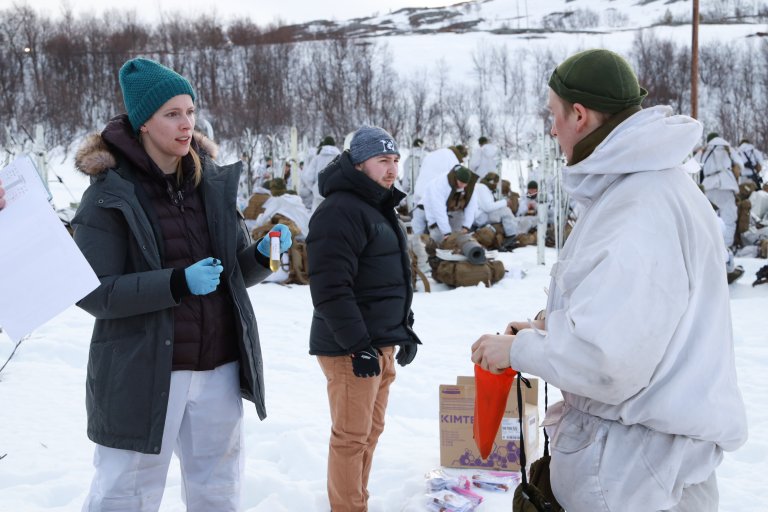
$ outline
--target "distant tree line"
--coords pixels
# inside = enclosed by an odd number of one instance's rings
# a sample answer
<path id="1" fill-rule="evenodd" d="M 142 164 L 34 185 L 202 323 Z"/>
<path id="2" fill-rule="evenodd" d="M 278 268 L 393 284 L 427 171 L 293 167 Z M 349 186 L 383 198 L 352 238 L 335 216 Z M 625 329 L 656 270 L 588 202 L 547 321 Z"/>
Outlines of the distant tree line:
<path id="1" fill-rule="evenodd" d="M 704 124 L 704 133 L 716 132 L 733 144 L 738 144 L 741 139 L 747 138 L 761 148 L 768 151 L 768 41 L 757 37 L 725 43 L 721 42 L 704 45 L 700 48 L 699 63 L 699 80 L 698 119 Z M 691 54 L 689 46 L 656 37 L 652 31 L 637 34 L 630 56 L 636 68 L 640 82 L 650 93 L 644 105 L 665 104 L 671 105 L 678 113 L 690 114 L 690 96 Z"/>
<path id="2" fill-rule="evenodd" d="M 472 71 L 459 75 L 443 60 L 407 74 L 397 72 L 387 47 L 372 39 L 338 39 L 296 43 L 282 27 L 261 27 L 246 18 L 225 24 L 212 16 L 164 18 L 154 26 L 141 23 L 131 14 L 112 12 L 99 17 L 76 17 L 69 13 L 55 19 L 41 16 L 25 5 L 0 10 L 0 115 L 6 128 L 0 131 L 0 143 L 6 148 L 28 137 L 37 123 L 44 126 L 48 146 L 68 145 L 90 131 L 99 130 L 110 117 L 124 111 L 117 76 L 121 64 L 136 55 L 157 59 L 190 79 L 197 92 L 199 113 L 215 127 L 215 138 L 239 154 L 253 159 L 256 146 L 269 153 L 284 153 L 291 126 L 313 146 L 326 134 L 339 139 L 363 123 L 382 125 L 406 145 L 411 137 L 420 136 L 431 148 L 458 143 L 471 145 L 479 135 L 489 136 L 499 144 L 506 155 L 526 155 L 539 134 L 547 130 L 546 83 L 554 66 L 566 56 L 547 49 L 511 49 L 503 43 L 471 49 Z M 745 136 L 768 150 L 768 97 L 768 44 L 762 41 L 726 43 L 701 47 L 700 117 L 710 131 L 716 131 L 732 141 Z M 690 101 L 690 49 L 641 31 L 629 56 L 649 94 L 645 104 L 669 103 L 679 112 L 688 113 Z"/>
<path id="3" fill-rule="evenodd" d="M 0 142 L 6 146 L 26 137 L 36 124 L 44 124 L 48 145 L 66 144 L 88 132 L 101 128 L 109 117 L 124 111 L 117 72 L 126 59 L 139 56 L 156 59 L 190 79 L 197 93 L 199 114 L 214 126 L 217 140 L 247 145 L 253 143 L 254 133 L 263 145 L 285 136 L 292 125 L 314 142 L 328 133 L 340 138 L 363 122 L 385 125 L 396 135 L 401 134 L 409 107 L 407 89 L 399 78 L 385 49 L 366 41 L 342 39 L 309 43 L 285 43 L 275 40 L 282 32 L 271 27 L 261 28 L 249 20 L 236 20 L 226 26 L 213 17 L 168 18 L 153 26 L 141 24 L 132 15 L 109 13 L 100 18 L 65 15 L 57 20 L 43 17 L 24 5 L 0 11 L 0 115 L 9 129 L 0 131 Z"/>

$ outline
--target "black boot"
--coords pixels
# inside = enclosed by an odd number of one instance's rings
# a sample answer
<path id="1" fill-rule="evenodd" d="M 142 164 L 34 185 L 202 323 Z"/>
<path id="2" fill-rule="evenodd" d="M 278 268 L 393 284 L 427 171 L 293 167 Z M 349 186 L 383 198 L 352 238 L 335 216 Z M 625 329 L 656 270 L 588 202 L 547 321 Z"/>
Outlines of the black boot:
<path id="1" fill-rule="evenodd" d="M 512 252 L 514 248 L 518 247 L 518 243 L 516 237 L 517 236 L 506 236 L 502 241 L 500 250 L 504 252 Z"/>

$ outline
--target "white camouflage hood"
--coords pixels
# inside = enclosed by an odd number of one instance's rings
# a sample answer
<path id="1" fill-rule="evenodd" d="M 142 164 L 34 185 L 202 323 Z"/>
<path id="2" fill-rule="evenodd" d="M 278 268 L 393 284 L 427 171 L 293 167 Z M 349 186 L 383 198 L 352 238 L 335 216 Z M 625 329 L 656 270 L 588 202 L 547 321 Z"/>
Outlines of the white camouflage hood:
<path id="1" fill-rule="evenodd" d="M 597 147 L 586 159 L 563 169 L 563 184 L 566 191 L 573 199 L 580 203 L 590 203 L 622 175 L 640 172 L 658 171 L 680 166 L 688 160 L 694 147 L 700 139 L 703 131 L 701 123 L 691 117 L 682 115 L 672 115 L 671 106 L 656 106 L 639 111 L 618 125 Z"/>

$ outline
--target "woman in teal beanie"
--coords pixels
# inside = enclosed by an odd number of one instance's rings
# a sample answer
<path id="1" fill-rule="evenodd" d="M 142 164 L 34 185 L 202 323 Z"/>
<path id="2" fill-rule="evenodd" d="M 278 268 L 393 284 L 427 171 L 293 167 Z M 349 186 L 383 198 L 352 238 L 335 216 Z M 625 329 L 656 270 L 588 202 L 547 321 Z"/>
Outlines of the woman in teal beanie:
<path id="1" fill-rule="evenodd" d="M 246 288 L 262 281 L 269 273 L 269 240 L 252 241 L 234 205 L 242 162 L 220 167 L 214 160 L 216 145 L 195 131 L 195 92 L 185 77 L 153 60 L 138 58 L 127 61 L 118 73 L 126 112 L 110 120 L 101 133 L 88 136 L 76 155 L 76 168 L 92 177 L 73 222 L 75 240 L 102 283 L 77 304 L 95 317 L 89 355 L 86 391 L 89 438 L 97 444 L 94 457 L 95 475 L 83 511 L 157 511 L 160 505 L 171 457 L 175 450 L 181 464 L 183 499 L 189 511 L 238 511 L 242 465 L 242 397 L 255 403 L 260 419 L 265 417 L 261 350 L 256 322 Z M 289 248 L 292 239 L 286 226 L 277 225 L 282 253 Z"/>

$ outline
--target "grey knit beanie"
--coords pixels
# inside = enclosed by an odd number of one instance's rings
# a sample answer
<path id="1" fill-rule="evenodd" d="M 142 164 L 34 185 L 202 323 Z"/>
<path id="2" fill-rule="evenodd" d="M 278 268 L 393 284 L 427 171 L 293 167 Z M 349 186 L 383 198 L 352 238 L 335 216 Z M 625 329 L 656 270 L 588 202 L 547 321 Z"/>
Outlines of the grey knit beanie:
<path id="1" fill-rule="evenodd" d="M 390 134 L 382 128 L 369 126 L 361 126 L 354 134 L 350 144 L 350 155 L 352 164 L 357 164 L 374 157 L 383 154 L 393 154 L 400 155 L 398 147 L 396 142 Z"/>
<path id="2" fill-rule="evenodd" d="M 189 81 L 171 69 L 153 60 L 142 58 L 134 58 L 124 63 L 119 72 L 119 79 L 125 106 L 131 125 L 135 132 L 168 100 L 178 95 L 189 94 L 195 102 L 195 93 Z"/>

